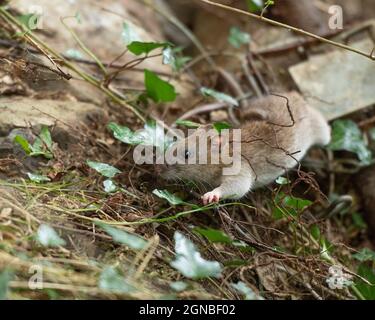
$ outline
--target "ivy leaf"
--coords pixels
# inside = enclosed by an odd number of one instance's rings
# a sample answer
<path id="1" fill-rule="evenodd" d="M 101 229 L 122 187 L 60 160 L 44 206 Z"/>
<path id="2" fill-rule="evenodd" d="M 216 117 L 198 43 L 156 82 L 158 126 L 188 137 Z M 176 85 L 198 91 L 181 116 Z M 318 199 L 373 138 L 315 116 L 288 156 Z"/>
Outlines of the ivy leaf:
<path id="1" fill-rule="evenodd" d="M 148 54 L 153 51 L 159 48 L 165 48 L 171 46 L 171 44 L 166 42 L 165 43 L 151 42 L 146 42 L 134 41 L 127 45 L 128 50 L 137 56 L 143 54 Z"/>
<path id="2" fill-rule="evenodd" d="M 233 283 L 231 284 L 234 289 L 235 289 L 245 297 L 245 300 L 264 300 L 264 298 L 258 295 L 242 281 L 237 282 L 239 283 Z"/>
<path id="3" fill-rule="evenodd" d="M 122 293 L 128 294 L 133 292 L 137 290 L 136 289 L 126 281 L 126 279 L 118 272 L 116 268 L 109 266 L 111 267 L 107 267 L 101 272 L 98 285 L 100 289 L 110 292 L 115 293 L 124 294 Z"/>
<path id="4" fill-rule="evenodd" d="M 31 14 L 27 14 L 21 15 L 16 17 L 17 20 L 29 30 L 33 30 L 37 29 L 39 20 L 41 17 L 40 15 L 33 13 L 29 13 Z"/>
<path id="5" fill-rule="evenodd" d="M 48 159 L 53 159 L 53 142 L 49 130 L 47 126 L 43 126 L 40 133 L 39 137 L 36 138 L 34 144 L 32 145 L 22 136 L 18 135 L 14 138 L 14 142 L 20 145 L 27 155 L 36 157 L 39 156 L 43 156 Z"/>
<path id="6" fill-rule="evenodd" d="M 103 163 L 96 162 L 88 160 L 86 161 L 87 165 L 105 177 L 110 178 L 112 178 L 121 172 L 120 170 L 110 165 Z"/>
<path id="7" fill-rule="evenodd" d="M 228 41 L 233 47 L 238 48 L 245 44 L 249 44 L 251 39 L 251 38 L 249 34 L 242 31 L 238 28 L 236 27 L 232 27 L 230 30 L 230 35 L 229 33 Z"/>
<path id="8" fill-rule="evenodd" d="M 375 300 L 375 270 L 370 267 L 369 267 L 365 264 L 361 264 L 359 267 L 357 272 L 359 276 L 360 276 L 364 278 L 369 281 L 372 285 L 369 285 L 358 279 L 355 285 L 356 287 L 364 297 L 365 299 L 370 300 Z"/>
<path id="9" fill-rule="evenodd" d="M 163 64 L 169 65 L 172 67 L 173 71 L 177 72 L 181 70 L 185 65 L 188 62 L 193 59 L 190 57 L 184 56 L 180 53 L 183 49 L 180 47 L 175 48 L 167 47 L 163 50 Z"/>
<path id="10" fill-rule="evenodd" d="M 220 265 L 217 261 L 211 261 L 205 260 L 197 250 L 194 244 L 187 238 L 184 235 L 177 231 L 174 235 L 176 256 L 175 260 L 171 262 L 171 266 L 176 269 L 180 272 L 186 277 L 194 279 L 200 279 L 210 277 L 214 277 L 219 278 L 221 275 L 222 269 Z"/>
<path id="11" fill-rule="evenodd" d="M 113 132 L 114 137 L 124 143 L 131 145 L 137 145 L 143 143 L 144 141 L 143 137 L 139 135 L 136 135 L 132 130 L 125 126 L 121 126 L 116 124 L 117 123 L 109 123 L 107 127 Z"/>
<path id="12" fill-rule="evenodd" d="M 29 173 L 27 173 L 28 176 L 31 181 L 36 183 L 49 182 L 52 180 L 49 177 L 41 175 Z"/>
<path id="13" fill-rule="evenodd" d="M 286 185 L 290 183 L 291 181 L 288 179 L 284 177 L 281 176 L 279 177 L 274 181 L 278 184 L 281 185 Z"/>
<path id="14" fill-rule="evenodd" d="M 359 261 L 364 262 L 368 261 L 372 261 L 375 262 L 375 252 L 369 249 L 370 248 L 365 248 L 360 251 L 360 252 L 353 254 L 353 257 Z"/>
<path id="15" fill-rule="evenodd" d="M 82 53 L 78 50 L 71 48 L 66 51 L 64 55 L 69 58 L 76 59 L 81 60 L 79 59 L 84 59 L 84 57 Z"/>
<path id="16" fill-rule="evenodd" d="M 186 282 L 180 281 L 177 281 L 170 283 L 170 287 L 175 291 L 177 292 L 181 292 L 187 289 L 188 285 Z"/>
<path id="17" fill-rule="evenodd" d="M 13 278 L 13 274 L 9 269 L 5 268 L 0 274 L 0 300 L 4 300 L 7 298 L 9 283 L 12 279 Z"/>
<path id="18" fill-rule="evenodd" d="M 164 128 L 158 124 L 154 121 L 149 121 L 145 124 L 144 129 L 134 132 L 129 128 L 124 126 L 120 126 L 115 123 L 111 123 L 107 126 L 113 133 L 115 138 L 119 140 L 124 143 L 132 145 L 137 145 L 142 144 L 150 146 L 156 146 L 162 148 L 163 150 L 173 141 L 164 134 Z"/>
<path id="19" fill-rule="evenodd" d="M 56 231 L 51 227 L 49 225 L 43 224 L 38 228 L 37 232 L 37 236 L 36 238 L 38 242 L 42 245 L 46 247 L 54 247 L 63 246 L 67 243 L 61 238 L 60 238 Z"/>
<path id="20" fill-rule="evenodd" d="M 231 96 L 221 92 L 216 91 L 212 89 L 204 87 L 201 88 L 201 92 L 204 96 L 208 97 L 212 97 L 216 100 L 220 102 L 224 102 L 234 106 L 239 106 L 239 104 L 237 100 Z"/>
<path id="21" fill-rule="evenodd" d="M 163 64 L 169 65 L 173 65 L 175 63 L 176 59 L 172 48 L 171 47 L 167 47 L 163 50 L 162 55 L 163 53 Z"/>
<path id="22" fill-rule="evenodd" d="M 356 123 L 351 120 L 337 120 L 333 123 L 332 130 L 332 141 L 328 147 L 333 151 L 344 150 L 351 152 L 356 153 L 362 164 L 370 164 L 372 157 L 372 153 L 367 147 L 360 130 Z"/>
<path id="23" fill-rule="evenodd" d="M 217 122 L 213 124 L 214 129 L 220 134 L 222 130 L 226 129 L 230 129 L 231 127 L 231 125 L 225 122 Z"/>
<path id="24" fill-rule="evenodd" d="M 176 99 L 177 95 L 174 86 L 163 80 L 157 75 L 153 72 L 145 69 L 145 84 L 148 97 L 150 97 L 155 103 L 162 102 L 172 102 Z"/>
<path id="25" fill-rule="evenodd" d="M 167 200 L 171 205 L 180 205 L 185 203 L 183 200 L 176 196 L 170 193 L 170 192 L 166 190 L 162 190 L 155 189 L 152 193 L 160 198 Z"/>
<path id="26" fill-rule="evenodd" d="M 14 139 L 14 142 L 20 145 L 21 147 L 25 152 L 25 153 L 29 155 L 31 152 L 31 146 L 27 140 L 22 136 L 18 135 L 16 135 Z"/>
<path id="27" fill-rule="evenodd" d="M 178 120 L 174 123 L 176 123 L 176 125 L 184 126 L 188 128 L 197 128 L 201 126 L 201 124 L 187 120 Z"/>
<path id="28" fill-rule="evenodd" d="M 197 227 L 193 229 L 193 233 L 194 232 L 205 237 L 206 239 L 212 243 L 220 243 L 231 244 L 233 241 L 227 234 L 220 230 L 213 229 L 209 228 L 201 228 Z"/>
<path id="29" fill-rule="evenodd" d="M 181 70 L 186 64 L 192 60 L 192 58 L 188 56 L 176 56 L 175 59 L 174 63 L 172 65 L 173 70 L 177 72 Z"/>
<path id="30" fill-rule="evenodd" d="M 113 240 L 117 243 L 125 245 L 135 250 L 140 250 L 144 249 L 147 244 L 147 241 L 140 237 L 129 233 L 114 227 L 101 223 L 96 223 L 107 233 L 111 236 Z"/>
<path id="31" fill-rule="evenodd" d="M 108 179 L 103 182 L 104 190 L 107 193 L 112 193 L 116 192 L 118 188 L 116 184 L 110 179 Z"/>
<path id="32" fill-rule="evenodd" d="M 294 217 L 297 217 L 299 213 L 303 211 L 306 207 L 310 206 L 313 203 L 309 200 L 300 198 L 286 195 L 284 193 L 280 193 L 276 196 L 275 201 L 276 207 L 274 208 L 273 215 L 275 219 L 280 219 L 285 217 L 285 212 Z"/>
<path id="33" fill-rule="evenodd" d="M 138 42 L 142 40 L 139 35 L 137 31 L 134 26 L 131 23 L 125 22 L 124 21 L 123 26 L 122 37 L 124 41 L 127 46 L 134 42 Z"/>
<path id="34" fill-rule="evenodd" d="M 264 5 L 264 1 L 262 0 L 246 0 L 247 5 L 250 12 L 256 12 L 261 11 Z"/>
<path id="35" fill-rule="evenodd" d="M 53 143 L 51 135 L 49 130 L 47 126 L 43 126 L 40 133 L 40 138 L 45 145 L 48 149 L 51 153 L 53 148 Z"/>

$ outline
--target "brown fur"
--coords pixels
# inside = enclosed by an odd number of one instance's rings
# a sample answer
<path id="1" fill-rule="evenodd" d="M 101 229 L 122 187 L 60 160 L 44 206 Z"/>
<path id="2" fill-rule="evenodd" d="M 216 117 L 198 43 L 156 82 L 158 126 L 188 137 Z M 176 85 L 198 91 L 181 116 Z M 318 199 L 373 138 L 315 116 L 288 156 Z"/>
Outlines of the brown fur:
<path id="1" fill-rule="evenodd" d="M 242 166 L 241 172 L 235 176 L 222 176 L 223 164 L 203 164 L 175 165 L 162 167 L 165 178 L 178 178 L 203 182 L 213 187 L 219 187 L 221 196 L 233 198 L 240 198 L 251 189 L 270 183 L 287 170 L 296 166 L 312 145 L 328 145 L 330 138 L 330 128 L 320 113 L 308 106 L 301 96 L 296 91 L 280 96 L 269 96 L 255 101 L 251 106 L 251 112 L 265 115 L 262 120 L 254 120 L 244 123 L 241 127 L 241 144 Z M 196 139 L 202 134 L 202 130 L 208 130 L 207 126 L 198 129 L 193 135 L 177 143 L 185 145 L 191 139 Z"/>

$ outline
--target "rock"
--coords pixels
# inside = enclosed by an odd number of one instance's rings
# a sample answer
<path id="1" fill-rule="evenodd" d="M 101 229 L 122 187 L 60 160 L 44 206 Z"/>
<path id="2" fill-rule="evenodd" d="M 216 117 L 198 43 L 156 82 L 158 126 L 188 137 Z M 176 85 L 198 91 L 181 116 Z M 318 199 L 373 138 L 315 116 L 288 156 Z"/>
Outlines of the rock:
<path id="1" fill-rule="evenodd" d="M 375 91 L 372 86 L 375 81 L 375 65 L 373 61 L 358 54 L 344 50 L 335 50 L 328 53 L 313 56 L 306 62 L 293 66 L 289 70 L 294 80 L 310 105 L 319 109 L 325 116 L 328 120 L 332 120 L 369 106 L 375 104 Z M 357 42 L 352 44 L 353 47 L 370 53 L 373 48 L 373 41 L 368 39 Z"/>
<path id="2" fill-rule="evenodd" d="M 94 118 L 99 118 L 104 115 L 103 111 L 99 108 L 92 104 L 72 101 L 37 100 L 29 98 L 20 97 L 16 98 L 0 98 L 0 111 L 1 115 L 0 120 L 0 135 L 6 135 L 12 128 L 22 128 L 32 126 L 45 125 L 50 126 L 60 123 L 65 123 L 71 126 L 77 125 L 81 122 L 87 121 L 89 117 Z"/>

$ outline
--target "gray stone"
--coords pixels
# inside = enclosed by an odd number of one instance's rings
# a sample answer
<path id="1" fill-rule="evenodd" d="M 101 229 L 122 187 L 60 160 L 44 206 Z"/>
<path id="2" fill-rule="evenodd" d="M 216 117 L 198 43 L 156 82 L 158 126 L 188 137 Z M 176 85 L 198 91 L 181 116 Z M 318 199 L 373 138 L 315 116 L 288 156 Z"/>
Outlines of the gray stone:
<path id="1" fill-rule="evenodd" d="M 92 104 L 73 101 L 36 100 L 31 98 L 21 97 L 0 98 L 0 135 L 6 135 L 11 129 L 42 125 L 52 126 L 56 124 L 66 124 L 74 126 L 82 122 L 88 121 L 88 117 L 93 118 L 103 116 L 103 111 L 99 108 Z"/>
<path id="2" fill-rule="evenodd" d="M 322 112 L 329 121 L 343 116 L 369 106 L 375 104 L 375 92 L 374 88 L 375 78 L 375 62 L 365 57 L 355 53 L 343 50 L 335 50 L 335 51 L 311 57 L 309 61 L 293 66 L 289 70 L 294 80 L 308 102 Z M 369 53 L 373 50 L 374 45 L 371 40 L 363 40 L 352 44 L 353 47 Z"/>

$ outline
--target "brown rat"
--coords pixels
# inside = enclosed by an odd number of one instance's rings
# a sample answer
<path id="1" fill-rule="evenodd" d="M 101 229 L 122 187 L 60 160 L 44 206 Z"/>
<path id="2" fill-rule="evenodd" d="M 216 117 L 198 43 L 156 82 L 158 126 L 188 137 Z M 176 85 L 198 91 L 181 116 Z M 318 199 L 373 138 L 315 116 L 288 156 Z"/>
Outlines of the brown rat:
<path id="1" fill-rule="evenodd" d="M 240 127 L 241 133 L 240 138 L 231 133 L 227 142 L 230 146 L 236 142 L 240 143 L 240 169 L 234 174 L 223 174 L 223 169 L 228 167 L 228 162 L 212 164 L 212 149 L 218 146 L 221 152 L 223 145 L 222 137 L 217 133 L 213 136 L 204 136 L 211 127 L 207 126 L 200 127 L 191 135 L 186 138 L 175 143 L 174 147 L 180 147 L 178 157 L 182 164 L 158 165 L 157 170 L 165 179 L 191 180 L 211 186 L 213 190 L 203 195 L 202 199 L 204 204 L 216 202 L 222 199 L 238 199 L 244 196 L 251 190 L 268 184 L 276 179 L 286 171 L 296 166 L 310 148 L 315 145 L 327 145 L 330 140 L 330 128 L 327 122 L 319 112 L 308 105 L 298 93 L 291 92 L 279 96 L 273 95 L 258 99 L 251 106 L 251 113 L 261 115 L 258 119 L 246 122 Z M 190 147 L 190 142 L 195 141 L 203 136 L 208 143 L 207 158 L 207 164 L 189 160 L 199 157 L 202 151 L 199 145 Z"/>

